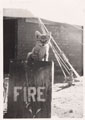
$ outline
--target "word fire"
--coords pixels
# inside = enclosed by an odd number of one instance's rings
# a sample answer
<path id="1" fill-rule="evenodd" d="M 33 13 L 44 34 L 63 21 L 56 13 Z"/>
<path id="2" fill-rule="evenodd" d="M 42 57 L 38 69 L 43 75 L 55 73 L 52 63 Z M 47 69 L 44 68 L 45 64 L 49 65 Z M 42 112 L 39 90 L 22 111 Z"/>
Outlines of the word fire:
<path id="1" fill-rule="evenodd" d="M 38 88 L 34 87 L 25 87 L 18 86 L 14 87 L 14 102 L 17 102 L 18 98 L 21 92 L 23 96 L 23 100 L 25 103 L 28 99 L 28 102 L 31 102 L 31 100 L 34 102 L 38 101 L 39 102 L 45 102 L 46 101 L 45 98 L 45 94 L 44 96 L 45 91 L 45 87 L 36 87 Z"/>

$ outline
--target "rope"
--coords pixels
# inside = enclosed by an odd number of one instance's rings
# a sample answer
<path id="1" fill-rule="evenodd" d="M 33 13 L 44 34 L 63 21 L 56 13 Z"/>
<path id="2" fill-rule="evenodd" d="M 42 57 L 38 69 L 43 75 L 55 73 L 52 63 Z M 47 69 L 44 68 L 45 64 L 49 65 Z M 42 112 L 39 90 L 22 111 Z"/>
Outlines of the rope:
<path id="1" fill-rule="evenodd" d="M 55 53 L 54 49 L 51 44 L 50 45 L 55 56 L 61 69 L 66 79 L 66 75 L 61 65 L 58 57 Z"/>
<path id="2" fill-rule="evenodd" d="M 69 68 L 69 72 L 66 67 L 63 63 L 64 62 L 60 61 L 60 59 L 58 53 L 53 46 L 52 46 L 59 59 L 60 63 L 61 63 L 68 74 L 71 74 L 69 73 L 70 69 Z"/>
<path id="3" fill-rule="evenodd" d="M 46 29 L 44 29 L 43 24 L 43 23 L 39 17 L 38 20 L 39 18 L 39 23 L 41 24 L 39 24 L 43 33 L 44 34 L 48 33 Z"/>
<path id="4" fill-rule="evenodd" d="M 41 24 L 41 28 L 42 30 L 45 34 L 46 32 L 48 33 L 48 31 L 47 28 L 45 27 L 46 31 L 45 30 L 44 31 L 42 26 L 43 24 L 40 18 L 39 18 L 39 20 Z M 62 61 L 64 62 L 65 66 L 62 64 L 66 71 L 67 71 L 67 73 L 69 74 L 68 70 L 67 70 L 67 68 L 69 69 L 68 67 L 63 60 L 61 57 Z M 56 51 L 57 56 L 59 56 L 58 52 L 56 50 L 54 50 L 54 53 L 55 53 L 55 51 Z M 60 52 L 60 49 L 59 46 L 57 46 Z M 56 42 L 54 41 L 56 45 L 57 45 Z M 61 60 L 58 58 L 59 61 Z M 52 35 L 51 38 L 52 38 Z M 60 64 L 60 62 L 59 63 Z M 67 66 L 65 67 L 65 66 Z M 62 63 L 62 62 L 61 62 Z M 66 67 L 67 67 L 67 68 Z"/>
<path id="5" fill-rule="evenodd" d="M 70 69 L 62 58 L 59 53 L 55 50 L 55 52 L 56 52 L 58 56 L 61 61 L 70 72 Z"/>
<path id="6" fill-rule="evenodd" d="M 43 23 L 39 17 L 39 21 L 41 24 L 41 26 L 42 24 L 47 33 L 49 33 L 49 32 L 46 27 Z M 51 35 L 51 39 L 57 47 L 60 52 L 62 52 L 58 45 L 57 44 L 54 40 L 52 36 Z M 42 29 L 43 31 L 43 28 Z"/>
<path id="7" fill-rule="evenodd" d="M 50 45 L 53 51 L 53 52 L 61 68 L 61 69 L 65 77 L 66 77 L 66 75 L 61 65 L 62 62 L 60 63 L 60 60 L 58 56 L 60 55 L 57 53 L 57 51 L 55 50 L 55 48 L 53 48 L 52 44 L 50 43 Z M 41 24 L 40 24 L 41 25 L 40 27 L 41 27 L 42 30 L 43 32 L 44 33 L 46 34 L 46 32 L 48 33 L 48 31 L 46 27 L 46 31 L 45 30 L 42 25 L 44 24 L 42 22 L 40 18 L 39 20 Z M 63 65 L 63 67 L 65 68 L 66 71 L 68 72 L 69 75 L 69 73 L 65 66 Z M 56 54 L 55 54 L 56 51 Z M 56 55 L 56 54 L 58 54 Z M 65 64 L 65 63 L 64 64 Z"/>
<path id="8" fill-rule="evenodd" d="M 76 76 L 79 77 L 80 77 L 80 76 L 73 67 L 69 62 L 68 59 L 66 61 L 70 67 L 73 71 Z M 43 23 L 39 17 L 39 21 L 44 29 L 45 29 L 45 30 L 48 34 L 49 32 L 46 27 Z M 62 52 L 61 50 L 55 41 L 54 40 L 52 36 L 51 35 L 51 39 L 56 46 L 60 52 L 61 54 Z M 63 55 L 67 58 L 65 55 L 65 54 Z"/>

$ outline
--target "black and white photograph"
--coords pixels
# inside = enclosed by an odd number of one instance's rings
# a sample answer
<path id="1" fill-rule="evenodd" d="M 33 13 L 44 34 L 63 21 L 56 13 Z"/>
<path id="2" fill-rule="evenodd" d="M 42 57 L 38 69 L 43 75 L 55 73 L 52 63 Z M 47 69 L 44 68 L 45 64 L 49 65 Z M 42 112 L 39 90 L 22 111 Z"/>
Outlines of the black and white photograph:
<path id="1" fill-rule="evenodd" d="M 84 25 L 82 21 L 80 22 L 81 19 L 79 19 L 82 13 L 82 9 L 85 13 L 85 9 L 83 10 L 83 4 L 81 8 L 80 0 L 76 1 L 67 0 L 58 2 L 55 0 L 39 1 L 39 0 L 31 1 L 20 1 L 13 6 L 13 3 L 11 1 L 11 7 L 4 5 L 3 10 L 2 8 L 3 14 L 3 72 L 3 118 L 25 118 L 51 118 L 83 118 L 84 116 L 84 57 Z M 19 8 L 19 4 L 21 5 Z"/>

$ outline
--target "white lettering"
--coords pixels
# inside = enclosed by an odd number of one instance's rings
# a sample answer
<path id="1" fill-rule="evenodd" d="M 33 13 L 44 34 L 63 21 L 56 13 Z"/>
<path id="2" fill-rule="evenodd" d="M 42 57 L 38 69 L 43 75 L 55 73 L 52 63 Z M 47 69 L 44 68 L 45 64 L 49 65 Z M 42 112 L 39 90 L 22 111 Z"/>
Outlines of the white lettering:
<path id="1" fill-rule="evenodd" d="M 28 102 L 26 101 L 31 102 L 32 99 L 34 103 L 35 102 L 37 101 L 40 102 L 45 102 L 46 101 L 44 97 L 46 96 L 44 94 L 45 90 L 44 92 L 45 88 L 46 87 L 37 87 L 39 88 L 33 87 L 24 87 L 16 86 L 18 87 L 14 87 L 14 102 L 16 102 L 18 98 L 17 98 L 19 95 L 19 93 L 22 89 L 23 100 L 24 102 Z M 37 94 L 37 99 L 36 97 Z M 27 98 L 28 98 L 28 99 L 27 100 Z"/>
<path id="2" fill-rule="evenodd" d="M 28 90 L 28 101 L 31 102 L 31 97 L 34 103 L 36 100 L 35 101 L 36 89 L 35 87 L 29 87 Z"/>
<path id="3" fill-rule="evenodd" d="M 23 88 L 21 87 L 14 87 L 14 99 L 15 103 L 17 100 L 17 96 L 19 96 L 19 94 L 18 90 L 21 90 Z"/>
<path id="4" fill-rule="evenodd" d="M 38 95 L 37 97 L 37 101 L 45 102 L 45 99 L 40 97 L 43 96 L 43 92 L 42 91 L 40 91 L 45 89 L 45 87 L 38 87 L 37 91 Z"/>

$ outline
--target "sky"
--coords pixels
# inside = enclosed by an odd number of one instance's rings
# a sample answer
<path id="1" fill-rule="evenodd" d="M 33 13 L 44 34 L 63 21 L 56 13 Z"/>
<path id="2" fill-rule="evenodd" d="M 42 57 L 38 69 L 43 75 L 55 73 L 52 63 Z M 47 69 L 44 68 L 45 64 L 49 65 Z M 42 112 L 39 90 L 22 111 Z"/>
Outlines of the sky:
<path id="1" fill-rule="evenodd" d="M 33 13 L 35 17 L 39 17 L 44 18 L 48 20 L 59 22 L 68 23 L 72 24 L 83 25 L 85 20 L 85 6 L 84 2 L 85 4 L 84 0 L 6 0 L 4 3 L 4 0 L 3 0 L 3 4 L 4 8 L 18 8 L 27 9 L 27 10 L 32 12 Z"/>
<path id="2" fill-rule="evenodd" d="M 81 1 L 79 0 L 42 0 L 44 1 L 40 0 L 37 0 L 37 3 L 36 0 L 34 1 L 36 2 L 31 3 L 29 8 L 28 9 L 30 8 L 34 14 L 35 16 L 39 16 L 43 18 L 45 18 L 49 20 L 60 22 L 66 22 L 76 24 L 82 24 L 84 23 L 84 19 L 83 21 L 84 17 L 85 13 L 84 13 L 85 11 L 84 6 L 82 0 Z"/>

